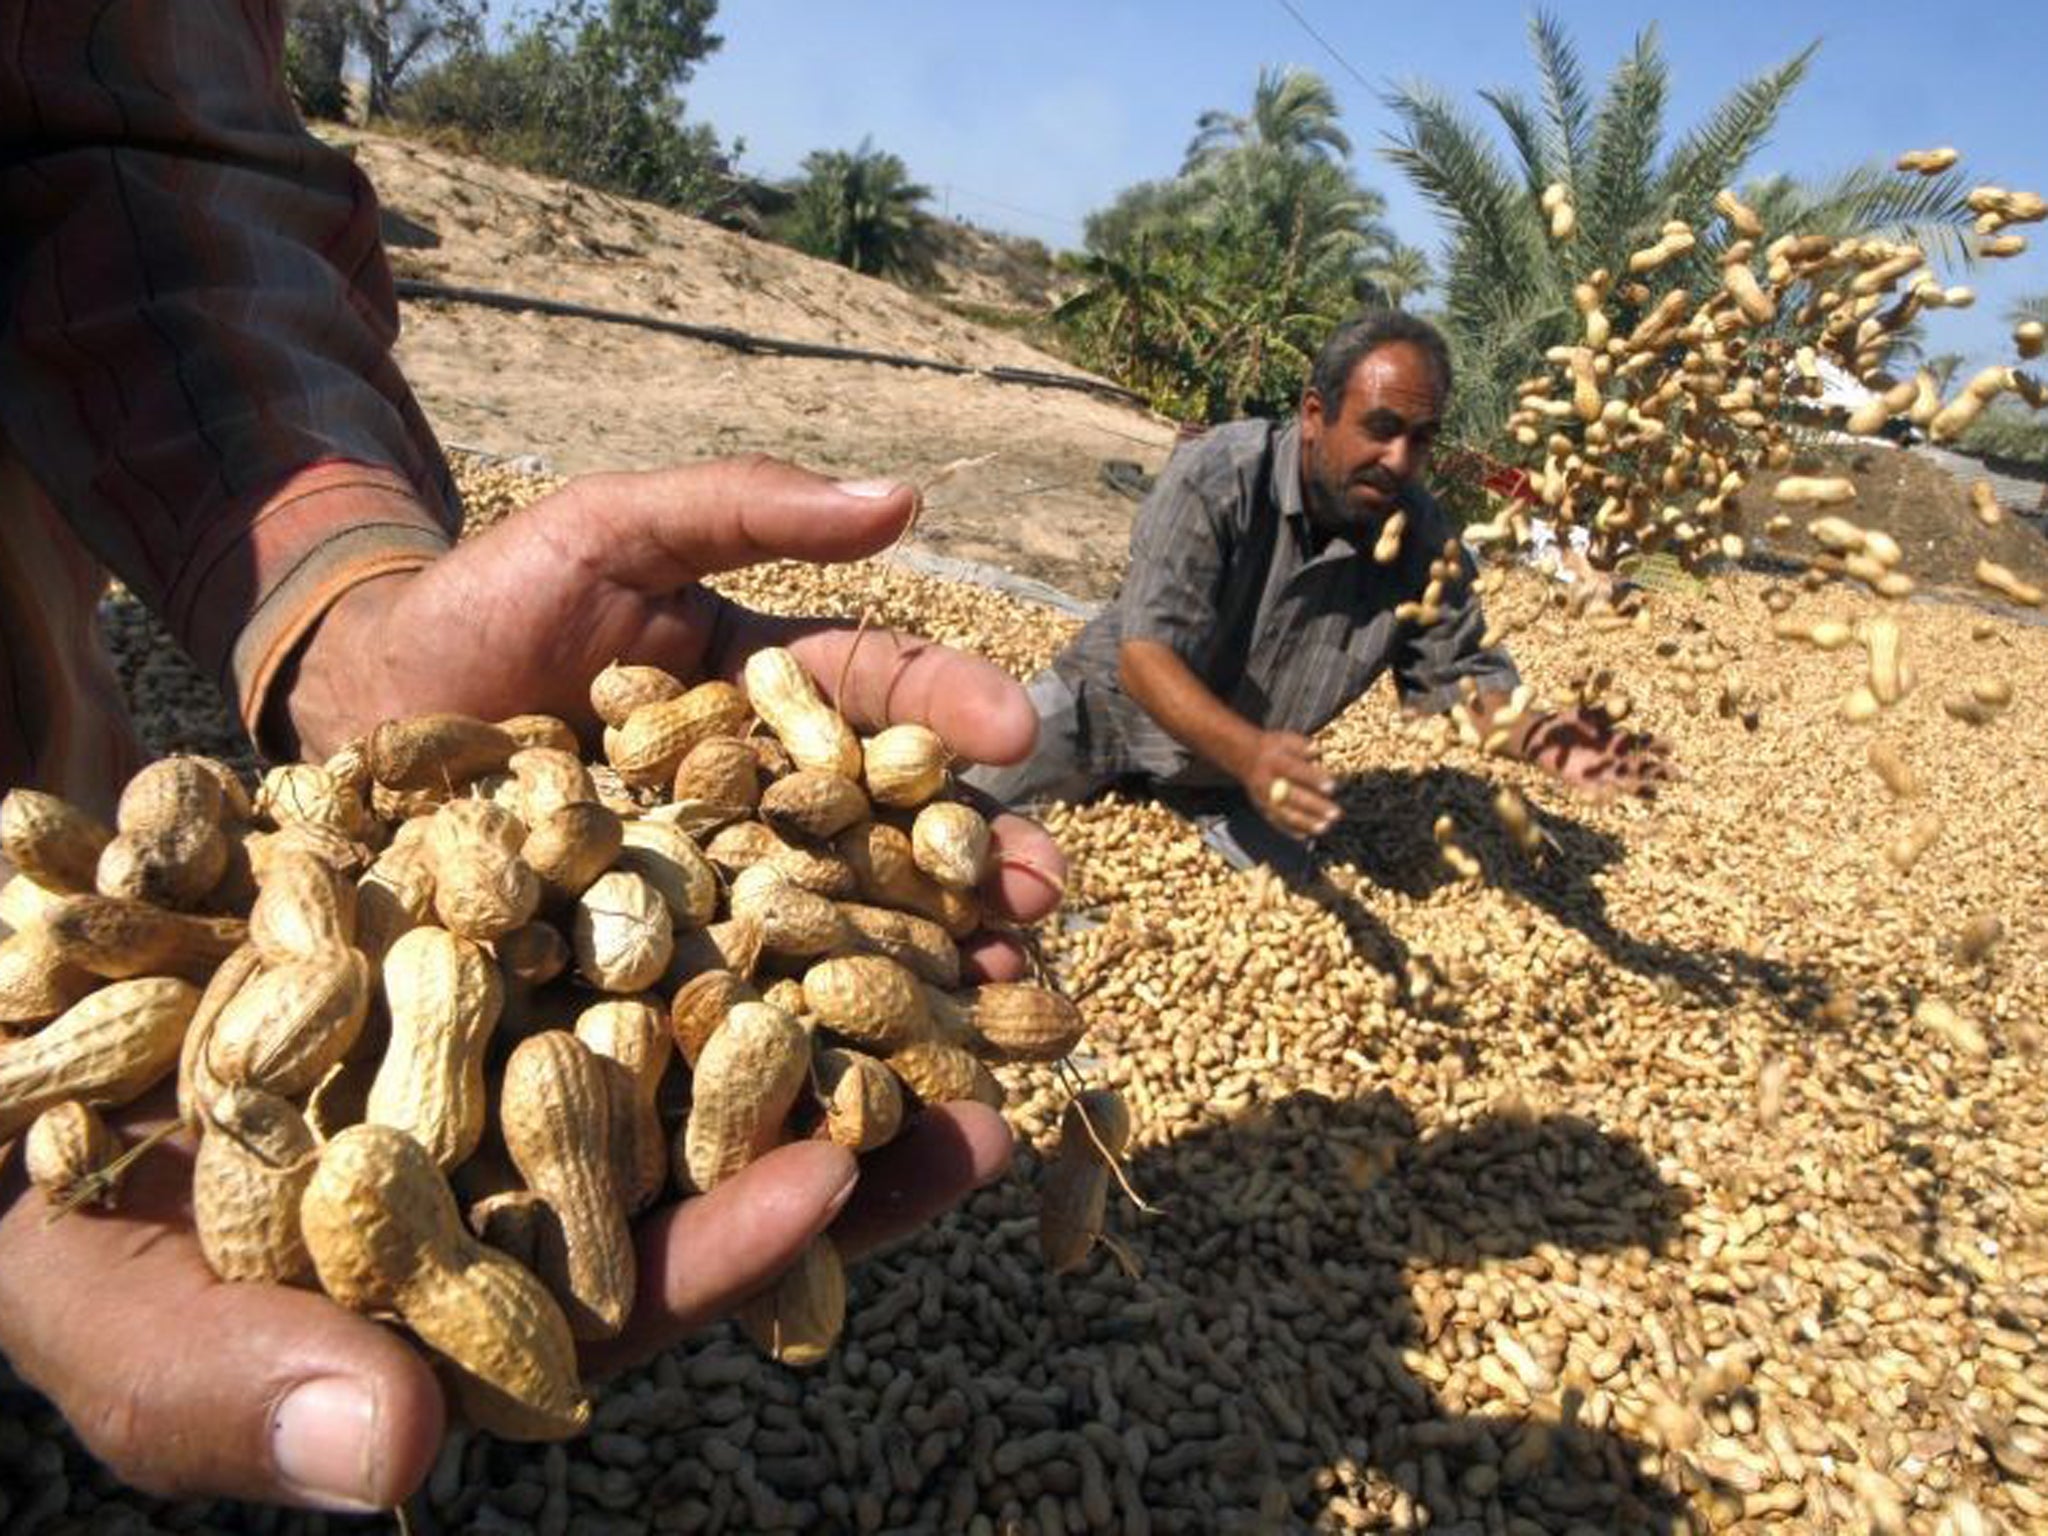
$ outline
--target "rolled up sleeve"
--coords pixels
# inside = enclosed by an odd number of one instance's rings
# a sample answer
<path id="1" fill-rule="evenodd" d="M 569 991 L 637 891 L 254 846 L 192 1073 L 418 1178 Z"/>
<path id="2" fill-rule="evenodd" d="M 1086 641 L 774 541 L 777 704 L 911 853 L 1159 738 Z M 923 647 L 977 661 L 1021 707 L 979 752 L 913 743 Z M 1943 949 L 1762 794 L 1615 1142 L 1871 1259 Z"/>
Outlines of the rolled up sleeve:
<path id="1" fill-rule="evenodd" d="M 1477 570 L 1469 553 L 1460 550 L 1462 578 L 1440 603 L 1437 622 L 1427 625 L 1409 624 L 1397 649 L 1393 671 L 1402 705 L 1422 713 L 1441 713 L 1458 700 L 1460 681 L 1470 677 L 1481 691 L 1510 692 L 1521 682 L 1516 667 L 1505 648 L 1481 646 L 1487 623 L 1473 586 Z"/>
<path id="2" fill-rule="evenodd" d="M 0 45 L 0 257 L 0 425 L 16 454 L 87 548 L 145 602 L 236 703 L 253 733 L 284 657 L 337 595 L 364 579 L 424 564 L 453 543 L 460 512 L 438 445 L 392 356 L 398 316 L 372 189 L 350 160 L 303 130 L 281 84 L 282 17 L 275 0 L 116 0 L 102 4 L 28 0 Z"/>

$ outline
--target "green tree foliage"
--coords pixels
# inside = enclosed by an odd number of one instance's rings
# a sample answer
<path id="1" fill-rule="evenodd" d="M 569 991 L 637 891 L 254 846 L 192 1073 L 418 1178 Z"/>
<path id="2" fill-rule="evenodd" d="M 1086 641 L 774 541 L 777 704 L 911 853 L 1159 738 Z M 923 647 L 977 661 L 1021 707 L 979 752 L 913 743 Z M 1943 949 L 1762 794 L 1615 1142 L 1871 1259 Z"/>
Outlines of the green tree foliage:
<path id="1" fill-rule="evenodd" d="M 482 152 L 549 174 L 696 212 L 715 211 L 730 187 L 726 157 L 709 126 L 685 124 L 680 93 L 698 62 L 721 44 L 709 30 L 717 0 L 558 0 L 554 6 L 493 50 L 471 46 L 419 76 L 398 98 L 398 115 L 426 126 L 452 131 Z"/>
<path id="2" fill-rule="evenodd" d="M 477 47 L 481 38 L 482 0 L 304 0 L 295 7 L 287 29 L 285 60 L 286 81 L 304 116 L 339 120 L 347 108 L 342 69 L 352 47 L 367 70 L 369 114 L 374 118 L 391 116 L 402 81 L 419 64 Z"/>
<path id="3" fill-rule="evenodd" d="M 1387 98 L 1400 123 L 1383 152 L 1441 214 L 1448 238 L 1442 283 L 1443 321 L 1460 367 L 1452 430 L 1472 442 L 1491 440 L 1513 404 L 1514 384 L 1538 370 L 1546 348 L 1579 338 L 1572 284 L 1599 268 L 1626 278 L 1628 254 L 1654 242 L 1666 220 L 1684 220 L 1698 236 L 1694 251 L 1657 271 L 1657 294 L 1679 285 L 1702 297 L 1718 279 L 1719 257 L 1735 237 L 1712 205 L 1717 191 L 1735 186 L 1808 71 L 1816 44 L 1738 86 L 1697 124 L 1667 145 L 1665 119 L 1670 75 L 1653 27 L 1643 30 L 1596 97 L 1560 20 L 1538 11 L 1529 24 L 1537 95 L 1503 87 L 1479 93 L 1499 133 L 1426 82 L 1397 88 Z M 1970 219 L 1957 173 L 1924 179 L 1869 165 L 1812 186 L 1776 179 L 1743 190 L 1771 233 L 1891 234 L 1953 251 L 1955 233 Z M 1576 232 L 1567 240 L 1551 239 L 1541 198 L 1551 184 L 1561 184 L 1576 212 Z M 1616 331 L 1626 334 L 1644 306 L 1624 300 L 1609 305 Z"/>
<path id="4" fill-rule="evenodd" d="M 896 155 L 877 149 L 865 138 L 855 150 L 816 150 L 805 157 L 791 212 L 780 228 L 781 237 L 798 249 L 868 275 L 922 279 L 930 275 L 932 259 L 929 217 L 921 206 L 931 198 L 929 188 L 911 181 L 905 163 Z"/>
<path id="5" fill-rule="evenodd" d="M 1384 200 L 1356 180 L 1335 100 L 1326 83 L 1308 70 L 1261 71 L 1248 112 L 1207 111 L 1200 115 L 1182 167 L 1173 179 L 1136 183 L 1087 220 L 1084 254 L 1069 260 L 1066 273 L 1078 286 L 1054 315 L 1081 360 L 1123 379 L 1169 413 L 1211 421 L 1246 414 L 1282 415 L 1296 403 L 1314 351 L 1333 325 L 1365 303 L 1411 298 L 1428 276 L 1417 252 L 1404 256 L 1383 223 Z"/>
<path id="6" fill-rule="evenodd" d="M 348 48 L 348 0 L 305 0 L 293 13 L 287 27 L 283 63 L 286 84 L 303 117 L 337 122 L 346 115 L 347 101 L 342 75 Z"/>

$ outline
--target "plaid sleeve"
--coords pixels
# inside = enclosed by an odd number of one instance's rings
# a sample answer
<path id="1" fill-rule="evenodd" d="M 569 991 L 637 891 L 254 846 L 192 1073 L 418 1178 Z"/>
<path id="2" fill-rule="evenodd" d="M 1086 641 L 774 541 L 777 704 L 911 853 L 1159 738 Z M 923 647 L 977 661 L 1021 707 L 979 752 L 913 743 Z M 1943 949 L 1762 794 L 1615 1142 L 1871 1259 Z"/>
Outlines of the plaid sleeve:
<path id="1" fill-rule="evenodd" d="M 256 725 L 278 658 L 337 594 L 370 575 L 423 563 L 451 542 L 459 517 L 441 452 L 392 356 L 398 317 L 372 190 L 350 160 L 306 134 L 281 84 L 281 0 L 102 0 L 94 5 L 32 0 L 11 8 L 0 49 L 0 335 L 0 430 L 80 541 L 156 612 Z"/>
<path id="2" fill-rule="evenodd" d="M 1122 638 L 1154 641 L 1170 647 L 1185 661 L 1197 665 L 1215 638 L 1219 586 L 1229 557 L 1227 525 L 1216 484 L 1227 468 L 1199 442 L 1173 454 L 1134 522 L 1128 568 L 1119 602 Z"/>
<path id="3" fill-rule="evenodd" d="M 1394 658 L 1394 678 L 1403 706 L 1422 712 L 1438 713 L 1450 708 L 1457 699 L 1460 680 L 1471 677 L 1481 691 L 1511 692 L 1521 681 L 1511 658 L 1503 647 L 1484 648 L 1479 644 L 1486 627 L 1481 605 L 1473 589 L 1476 567 L 1469 551 L 1459 549 L 1462 579 L 1446 591 L 1437 623 L 1426 626 L 1406 624 Z"/>

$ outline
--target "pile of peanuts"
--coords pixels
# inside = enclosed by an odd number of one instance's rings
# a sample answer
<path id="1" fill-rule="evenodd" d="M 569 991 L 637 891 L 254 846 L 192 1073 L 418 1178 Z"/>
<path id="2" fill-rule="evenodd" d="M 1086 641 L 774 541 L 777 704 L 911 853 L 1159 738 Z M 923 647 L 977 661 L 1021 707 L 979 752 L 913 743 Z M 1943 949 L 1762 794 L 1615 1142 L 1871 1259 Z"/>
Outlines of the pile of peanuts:
<path id="1" fill-rule="evenodd" d="M 1084 1034 L 1080 1009 L 1056 987 L 1029 982 L 964 985 L 958 941 L 985 926 L 980 891 L 995 859 L 982 813 L 950 795 L 947 753 L 934 732 L 906 723 L 859 738 L 785 649 L 752 655 L 741 686 L 614 664 L 592 683 L 605 759 L 589 765 L 564 722 L 534 715 L 495 723 L 447 713 L 385 722 L 323 763 L 273 767 L 253 793 L 217 759 L 185 754 L 151 762 L 124 789 L 113 828 L 51 794 L 17 789 L 0 802 L 0 846 L 19 872 L 0 895 L 12 931 L 0 949 L 0 1141 L 23 1136 L 29 1177 L 53 1202 L 82 1205 L 116 1196 L 120 1141 L 98 1112 L 132 1102 L 175 1073 L 180 1121 L 198 1137 L 192 1211 L 205 1258 L 223 1280 L 317 1285 L 347 1308 L 397 1317 L 442 1359 L 470 1420 L 513 1439 L 572 1436 L 588 1422 L 575 1344 L 618 1335 L 635 1303 L 631 1219 L 669 1195 L 708 1191 L 791 1137 L 825 1136 L 858 1154 L 889 1144 L 919 1104 L 1005 1097 L 988 1063 L 1061 1061 Z M 828 1236 L 740 1316 L 763 1349 L 790 1366 L 822 1360 L 845 1324 L 845 1272 Z M 1046 1253 L 1062 1267 L 1081 1262 L 1101 1227 L 1106 1167 L 1082 1145 L 1071 1191 L 1048 1202 Z M 1114 1096 L 1096 1091 L 1083 1109 L 1121 1146 Z"/>

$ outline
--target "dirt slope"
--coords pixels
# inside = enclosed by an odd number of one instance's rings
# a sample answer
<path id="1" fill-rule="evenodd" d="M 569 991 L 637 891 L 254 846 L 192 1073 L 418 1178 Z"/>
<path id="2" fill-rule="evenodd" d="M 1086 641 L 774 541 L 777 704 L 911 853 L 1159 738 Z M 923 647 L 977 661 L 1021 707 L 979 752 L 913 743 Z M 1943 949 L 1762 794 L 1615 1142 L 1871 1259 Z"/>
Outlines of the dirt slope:
<path id="1" fill-rule="evenodd" d="M 538 454 L 562 472 L 656 465 L 705 456 L 764 451 L 830 472 L 920 477 L 955 459 L 997 454 L 994 461 L 954 478 L 933 500 L 916 541 L 946 555 L 998 563 L 1084 596 L 1106 595 L 1125 554 L 1131 504 L 1100 482 L 1103 461 L 1120 457 L 1155 472 L 1172 441 L 1172 429 L 1140 412 L 1085 395 L 875 365 L 757 357 L 643 329 L 437 303 L 407 302 L 400 358 L 445 440 L 503 454 Z M 890 285 L 670 212 L 379 134 L 346 135 L 387 208 L 386 234 L 400 276 L 505 290 L 771 335 L 985 365 L 1076 371 L 1000 331 L 976 325 Z"/>

